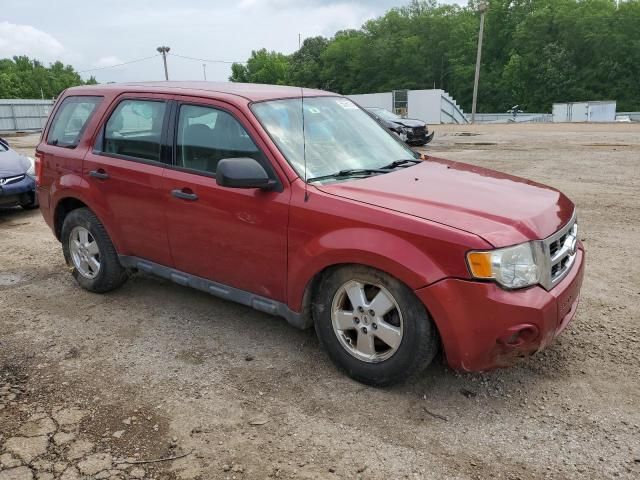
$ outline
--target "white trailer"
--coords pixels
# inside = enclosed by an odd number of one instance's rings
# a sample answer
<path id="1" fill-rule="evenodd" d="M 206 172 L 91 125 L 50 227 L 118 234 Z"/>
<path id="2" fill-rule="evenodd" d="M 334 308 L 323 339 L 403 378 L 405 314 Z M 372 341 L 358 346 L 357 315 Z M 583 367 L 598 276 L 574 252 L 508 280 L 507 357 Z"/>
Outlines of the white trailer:
<path id="1" fill-rule="evenodd" d="M 587 102 L 579 102 L 553 103 L 553 122 L 561 123 L 574 122 L 614 122 L 616 115 L 616 101 L 589 101 Z"/>

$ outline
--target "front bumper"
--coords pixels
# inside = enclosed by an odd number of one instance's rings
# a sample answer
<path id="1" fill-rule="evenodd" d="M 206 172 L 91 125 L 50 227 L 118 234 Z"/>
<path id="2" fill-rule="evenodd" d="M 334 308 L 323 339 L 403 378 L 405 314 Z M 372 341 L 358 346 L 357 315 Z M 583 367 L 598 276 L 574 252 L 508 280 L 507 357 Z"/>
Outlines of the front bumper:
<path id="1" fill-rule="evenodd" d="M 18 181 L 2 185 L 0 185 L 0 206 L 4 207 L 32 203 L 36 188 L 35 180 L 27 174 L 24 178 Z"/>
<path id="2" fill-rule="evenodd" d="M 429 133 L 425 130 L 424 132 L 416 134 L 408 134 L 406 142 L 413 145 L 425 145 L 431 142 L 434 136 L 434 132 L 433 131 Z"/>
<path id="3" fill-rule="evenodd" d="M 535 353 L 550 344 L 556 336 L 560 334 L 575 315 L 584 274 L 585 254 L 580 245 L 574 266 L 566 277 L 549 292 L 539 286 L 515 291 L 506 291 L 495 284 L 458 279 L 446 279 L 430 286 L 417 290 L 416 293 L 431 314 L 439 330 L 448 363 L 453 368 L 465 371 L 482 371 L 512 365 L 520 358 Z"/>

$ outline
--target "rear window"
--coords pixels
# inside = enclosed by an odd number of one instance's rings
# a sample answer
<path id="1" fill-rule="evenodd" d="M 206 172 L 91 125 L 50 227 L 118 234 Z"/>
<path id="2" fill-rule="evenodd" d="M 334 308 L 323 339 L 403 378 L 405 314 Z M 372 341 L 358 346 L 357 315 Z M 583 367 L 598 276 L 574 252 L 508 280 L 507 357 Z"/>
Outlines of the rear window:
<path id="1" fill-rule="evenodd" d="M 65 98 L 56 113 L 47 137 L 47 144 L 69 148 L 73 148 L 78 145 L 87 124 L 90 119 L 103 98 L 95 96 L 71 96 Z"/>
<path id="2" fill-rule="evenodd" d="M 106 153 L 147 160 L 160 161 L 160 142 L 166 107 L 166 103 L 162 101 L 142 100 L 135 100 L 131 99 L 120 102 L 107 122 L 105 127 L 102 152 Z"/>

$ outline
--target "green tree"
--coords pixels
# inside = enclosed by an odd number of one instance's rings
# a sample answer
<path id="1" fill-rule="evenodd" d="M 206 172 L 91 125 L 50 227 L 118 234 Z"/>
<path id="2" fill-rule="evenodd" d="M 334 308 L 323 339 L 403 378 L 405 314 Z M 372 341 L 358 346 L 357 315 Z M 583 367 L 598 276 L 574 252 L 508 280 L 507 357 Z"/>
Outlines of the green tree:
<path id="1" fill-rule="evenodd" d="M 98 83 L 92 76 L 85 82 L 71 66 L 56 62 L 46 68 L 40 61 L 24 56 L 16 56 L 11 59 L 0 59 L 0 98 L 52 98 L 57 96 L 65 89 L 73 86 Z"/>
<path id="2" fill-rule="evenodd" d="M 530 111 L 550 111 L 553 102 L 583 100 L 617 100 L 619 110 L 640 110 L 640 89 L 637 84 L 640 73 L 640 0 L 621 1 L 619 7 L 614 0 L 490 0 L 486 21 L 478 109 L 482 111 L 505 111 L 517 103 Z M 439 4 L 434 0 L 413 0 L 407 6 L 392 9 L 380 17 L 366 22 L 360 29 L 340 31 L 331 38 L 315 37 L 306 40 L 299 50 L 289 56 L 262 50 L 253 53 L 246 65 L 234 64 L 231 79 L 237 81 L 286 84 L 325 89 L 344 94 L 377 92 L 401 89 L 441 88 L 448 91 L 465 109 L 470 111 L 479 24 L 478 0 L 470 0 L 466 7 Z"/>
<path id="3" fill-rule="evenodd" d="M 232 74 L 229 81 L 270 84 L 286 84 L 289 78 L 290 60 L 288 56 L 274 51 L 270 52 L 265 49 L 261 49 L 252 52 L 251 56 L 245 65 L 234 63 L 232 66 Z"/>
<path id="4" fill-rule="evenodd" d="M 321 36 L 305 39 L 300 49 L 290 56 L 290 84 L 298 86 L 302 86 L 310 88 L 325 88 L 325 82 L 323 75 L 324 65 L 322 57 L 329 43 L 329 40 Z"/>

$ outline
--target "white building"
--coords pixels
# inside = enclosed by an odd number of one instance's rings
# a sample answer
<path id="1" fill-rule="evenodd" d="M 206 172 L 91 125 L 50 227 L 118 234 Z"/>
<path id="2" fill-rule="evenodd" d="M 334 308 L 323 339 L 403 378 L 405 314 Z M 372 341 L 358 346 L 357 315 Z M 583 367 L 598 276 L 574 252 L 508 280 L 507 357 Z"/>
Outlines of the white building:
<path id="1" fill-rule="evenodd" d="M 454 100 L 445 90 L 434 89 L 430 90 L 396 90 L 391 92 L 367 94 L 347 95 L 354 101 L 364 108 L 371 107 L 383 108 L 402 116 L 421 120 L 429 124 L 451 123 L 464 124 L 469 123 L 464 113 Z"/>

